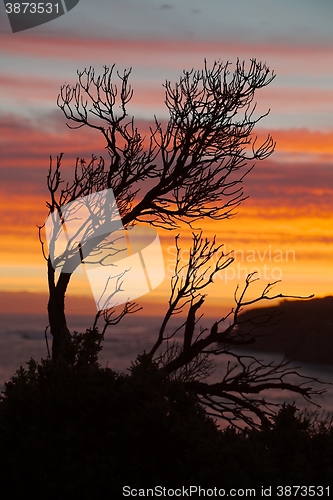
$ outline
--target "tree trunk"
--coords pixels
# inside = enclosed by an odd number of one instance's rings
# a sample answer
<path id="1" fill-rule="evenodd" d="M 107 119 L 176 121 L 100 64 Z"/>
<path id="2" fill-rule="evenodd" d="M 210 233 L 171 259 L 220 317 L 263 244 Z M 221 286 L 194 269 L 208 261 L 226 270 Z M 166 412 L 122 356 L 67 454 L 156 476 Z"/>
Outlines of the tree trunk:
<path id="1" fill-rule="evenodd" d="M 63 360 L 67 362 L 71 360 L 73 354 L 71 336 L 66 322 L 65 311 L 65 295 L 71 274 L 67 273 L 61 273 L 56 285 L 55 283 L 55 272 L 52 266 L 50 259 L 48 259 L 48 274 L 49 290 L 48 313 L 50 328 L 51 333 L 53 337 L 52 342 L 52 360 L 55 361 Z"/>

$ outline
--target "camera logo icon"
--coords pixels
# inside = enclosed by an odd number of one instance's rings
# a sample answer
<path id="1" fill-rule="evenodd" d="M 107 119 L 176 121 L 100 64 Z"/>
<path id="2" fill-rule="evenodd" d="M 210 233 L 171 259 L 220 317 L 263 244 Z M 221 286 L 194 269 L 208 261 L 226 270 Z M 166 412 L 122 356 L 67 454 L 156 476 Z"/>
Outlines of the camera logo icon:
<path id="1" fill-rule="evenodd" d="M 67 13 L 75 7 L 79 2 L 79 0 L 64 0 L 40 2 L 35 2 L 13 1 L 3 0 L 13 33 L 19 32 L 28 29 L 44 24 L 57 18 Z"/>
<path id="2" fill-rule="evenodd" d="M 57 271 L 65 273 L 72 273 L 80 270 L 86 272 L 96 304 L 97 310 L 100 311 L 120 305 L 146 294 L 156 288 L 165 279 L 165 269 L 162 251 L 158 234 L 154 228 L 143 226 L 135 226 L 127 230 L 123 226 L 112 189 L 106 189 L 77 199 L 64 205 L 49 215 L 45 223 L 46 237 L 52 266 Z"/>

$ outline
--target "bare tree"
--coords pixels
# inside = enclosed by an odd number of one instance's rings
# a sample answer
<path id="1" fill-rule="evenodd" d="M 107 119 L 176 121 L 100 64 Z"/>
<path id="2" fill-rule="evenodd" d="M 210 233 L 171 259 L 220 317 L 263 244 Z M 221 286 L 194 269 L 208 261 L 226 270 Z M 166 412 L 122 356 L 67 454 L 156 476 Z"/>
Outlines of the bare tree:
<path id="1" fill-rule="evenodd" d="M 47 253 L 40 234 L 43 252 L 48 268 L 49 298 L 48 309 L 52 343 L 52 360 L 70 359 L 72 348 L 83 339 L 77 335 L 71 336 L 66 323 L 65 296 L 72 273 L 81 262 L 95 261 L 104 266 L 104 259 L 120 251 L 115 232 L 117 227 L 111 228 L 109 219 L 115 204 L 124 227 L 130 227 L 139 222 L 169 230 L 179 227 L 181 221 L 191 226 L 204 218 L 219 220 L 230 217 L 245 198 L 241 182 L 254 166 L 254 161 L 266 158 L 274 151 L 275 144 L 270 136 L 259 146 L 253 133 L 254 127 L 266 114 L 255 117 L 254 95 L 256 90 L 269 84 L 275 78 L 267 66 L 252 59 L 249 68 L 237 61 L 234 73 L 229 73 L 230 63 L 215 63 L 210 70 L 205 63 L 203 71 L 185 71 L 177 84 L 165 83 L 165 102 L 169 112 L 169 119 L 165 124 L 155 120 L 148 137 L 143 137 L 127 114 L 127 105 L 134 94 L 129 83 L 130 69 L 117 74 L 121 86 L 114 84 L 114 67 L 105 67 L 102 75 L 97 76 L 91 68 L 78 73 L 78 83 L 73 87 L 66 85 L 61 88 L 58 105 L 65 115 L 70 128 L 90 127 L 100 132 L 105 138 L 108 160 L 93 156 L 89 162 L 77 159 L 72 183 L 63 184 L 60 154 L 54 166 L 51 157 L 47 184 L 51 199 L 47 204 L 55 232 Z M 195 394 L 211 415 L 221 417 L 237 427 L 240 420 L 253 427 L 270 420 L 276 404 L 265 399 L 266 390 L 278 389 L 301 395 L 309 402 L 312 395 L 323 392 L 312 387 L 316 379 L 303 376 L 286 361 L 266 363 L 250 355 L 240 354 L 237 348 L 256 342 L 258 324 L 243 324 L 240 314 L 243 308 L 260 301 L 286 297 L 270 294 L 275 283 L 267 285 L 260 296 L 252 300 L 247 299 L 248 289 L 257 276 L 250 274 L 247 278 L 243 290 L 235 292 L 235 306 L 226 317 L 221 318 L 208 328 L 198 327 L 202 315 L 198 315 L 206 297 L 205 292 L 216 276 L 234 261 L 231 253 L 224 254 L 222 246 L 203 238 L 201 233 L 193 233 L 193 242 L 188 262 L 182 264 L 178 235 L 176 239 L 177 255 L 168 306 L 155 342 L 145 356 L 157 365 L 165 377 L 181 380 L 187 389 Z M 127 302 L 122 310 L 100 308 L 87 338 L 87 343 L 97 342 L 96 352 L 90 350 L 88 355 L 95 359 L 107 327 L 117 323 L 126 315 L 139 309 L 137 304 Z M 68 241 L 65 254 L 56 255 L 55 247 L 67 212 L 67 219 L 77 220 L 85 198 L 90 200 L 86 207 L 90 214 Z M 228 357 L 227 369 L 219 381 L 212 381 L 216 357 Z M 110 188 L 116 199 L 103 201 L 93 194 Z M 114 281 L 114 295 L 121 289 L 123 276 L 121 272 Z M 172 318 L 181 312 L 182 319 L 177 327 L 171 327 Z M 102 315 L 105 321 L 102 333 L 97 332 L 97 322 Z"/>
<path id="2" fill-rule="evenodd" d="M 266 390 L 279 390 L 301 395 L 307 402 L 311 402 L 311 396 L 322 394 L 323 390 L 318 388 L 318 380 L 301 374 L 286 359 L 276 362 L 264 362 L 251 355 L 240 354 L 239 350 L 242 346 L 255 343 L 256 338 L 261 335 L 259 328 L 265 326 L 271 317 L 256 318 L 256 321 L 243 320 L 241 314 L 245 308 L 261 301 L 269 301 L 281 298 L 313 298 L 270 293 L 277 282 L 267 284 L 261 295 L 253 299 L 247 299 L 249 288 L 254 281 L 258 280 L 255 273 L 248 274 L 243 290 L 236 289 L 234 298 L 235 306 L 227 315 L 216 322 L 209 328 L 198 328 L 201 317 L 196 315 L 204 303 L 206 296 L 203 292 L 219 273 L 233 261 L 232 252 L 225 254 L 222 246 L 216 246 L 215 241 L 210 242 L 199 234 L 194 234 L 188 262 L 181 263 L 181 250 L 176 236 L 176 257 L 175 272 L 171 282 L 171 291 L 168 307 L 155 343 L 148 354 L 166 375 L 182 381 L 190 392 L 195 393 L 210 415 L 224 419 L 233 425 L 238 426 L 240 421 L 252 427 L 258 427 L 274 415 L 277 404 L 267 398 Z M 228 359 L 226 372 L 217 383 L 210 380 L 215 368 L 214 359 L 224 357 Z M 186 317 L 180 325 L 167 331 L 168 324 L 173 316 L 181 313 L 186 313 Z"/>
<path id="3" fill-rule="evenodd" d="M 230 217 L 245 198 L 242 186 L 243 177 L 253 168 L 254 161 L 266 158 L 273 152 L 275 145 L 270 135 L 262 144 L 258 144 L 253 132 L 255 125 L 268 113 L 255 117 L 255 91 L 268 85 L 275 77 L 267 66 L 253 59 L 247 69 L 245 64 L 237 60 L 234 71 L 230 72 L 231 63 L 215 62 L 210 69 L 205 62 L 204 69 L 199 71 L 185 71 L 179 81 L 173 87 L 168 80 L 165 84 L 165 103 L 169 112 L 169 122 L 162 123 L 156 119 L 148 137 L 143 137 L 135 126 L 134 119 L 127 116 L 127 105 L 133 94 L 129 81 L 131 69 L 117 75 L 120 85 L 114 83 L 114 67 L 105 67 L 102 75 L 96 76 L 92 67 L 78 73 L 78 83 L 73 87 L 66 85 L 61 88 L 58 105 L 65 115 L 70 128 L 88 127 L 101 133 L 105 140 L 109 161 L 93 156 L 89 162 L 77 159 L 73 181 L 64 186 L 61 171 L 61 154 L 54 165 L 51 158 L 47 181 L 51 199 L 47 204 L 50 214 L 61 213 L 61 207 L 80 198 L 105 189 L 112 188 L 124 228 L 142 222 L 169 230 L 177 227 L 181 221 L 190 225 L 204 218 L 219 220 Z M 53 337 L 52 359 L 65 358 L 71 345 L 71 336 L 66 323 L 65 310 L 65 296 L 72 273 L 82 260 L 102 244 L 105 234 L 92 238 L 87 237 L 87 231 L 80 244 L 80 252 L 69 253 L 58 277 L 50 255 L 44 252 L 48 268 L 49 300 L 48 307 L 50 330 Z M 145 188 L 144 181 L 148 181 L 149 189 Z"/>

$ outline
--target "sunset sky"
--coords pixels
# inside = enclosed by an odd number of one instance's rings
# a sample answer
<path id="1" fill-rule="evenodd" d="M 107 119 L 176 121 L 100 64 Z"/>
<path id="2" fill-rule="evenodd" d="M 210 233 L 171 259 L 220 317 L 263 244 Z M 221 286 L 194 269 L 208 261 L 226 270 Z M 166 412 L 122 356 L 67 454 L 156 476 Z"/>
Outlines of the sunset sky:
<path id="1" fill-rule="evenodd" d="M 105 154 L 103 141 L 94 130 L 68 130 L 64 117 L 55 104 L 61 84 L 76 84 L 76 71 L 91 66 L 98 72 L 115 63 L 120 72 L 131 66 L 134 97 L 128 109 L 144 132 L 155 114 L 161 121 L 167 118 L 162 84 L 166 79 L 176 83 L 183 69 L 202 69 L 204 57 L 211 66 L 215 60 L 231 61 L 256 59 L 265 62 L 277 75 L 271 84 L 257 93 L 257 114 L 270 110 L 270 114 L 259 123 L 257 133 L 262 138 L 270 132 L 277 144 L 275 153 L 268 159 L 259 163 L 244 181 L 244 193 L 249 197 L 239 208 L 239 213 L 232 219 L 219 222 L 206 222 L 201 225 L 205 236 L 217 235 L 217 243 L 224 243 L 226 251 L 235 250 L 235 263 L 216 279 L 206 300 L 207 310 L 212 315 L 232 304 L 232 297 L 236 284 L 242 286 L 247 272 L 257 270 L 261 279 L 249 294 L 252 298 L 269 282 L 281 279 L 282 283 L 276 287 L 276 293 L 323 296 L 333 294 L 333 6 L 332 0 L 186 0 L 172 1 L 154 0 L 80 0 L 79 4 L 67 14 L 45 25 L 13 34 L 2 2 L 0 6 L 0 215 L 1 219 L 0 234 L 0 312 L 17 309 L 17 303 L 32 304 L 28 292 L 36 294 L 35 306 L 29 305 L 29 312 L 45 306 L 44 295 L 47 291 L 45 264 L 41 253 L 36 225 L 43 223 L 47 215 L 45 203 L 47 199 L 46 178 L 50 157 L 64 152 L 64 165 L 69 175 L 77 157 L 88 158 L 93 154 Z M 174 235 L 158 230 L 163 247 L 167 278 L 161 285 L 142 300 L 147 314 L 162 310 L 168 296 L 168 284 L 174 260 Z M 71 282 L 69 291 L 79 310 L 83 303 L 93 306 L 87 278 L 78 276 Z M 185 256 L 190 243 L 191 232 L 182 228 L 180 241 Z M 85 303 L 74 297 L 85 296 Z"/>

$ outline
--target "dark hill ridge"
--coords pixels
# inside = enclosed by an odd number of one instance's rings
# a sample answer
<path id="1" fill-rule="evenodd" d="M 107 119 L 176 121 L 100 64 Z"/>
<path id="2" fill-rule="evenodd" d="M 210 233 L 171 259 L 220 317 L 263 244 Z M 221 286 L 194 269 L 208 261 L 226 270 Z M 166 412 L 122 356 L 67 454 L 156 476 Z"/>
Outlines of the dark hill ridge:
<path id="1" fill-rule="evenodd" d="M 267 324 L 255 330 L 255 334 L 264 336 L 256 339 L 255 343 L 246 347 L 246 349 L 269 352 L 281 352 L 289 359 L 317 364 L 326 364 L 333 365 L 333 296 L 308 300 L 284 300 L 277 306 L 252 309 L 241 314 L 239 318 L 241 322 L 251 319 L 253 323 L 257 324 L 271 316 Z M 248 330 L 248 324 L 240 327 L 244 331 Z"/>

